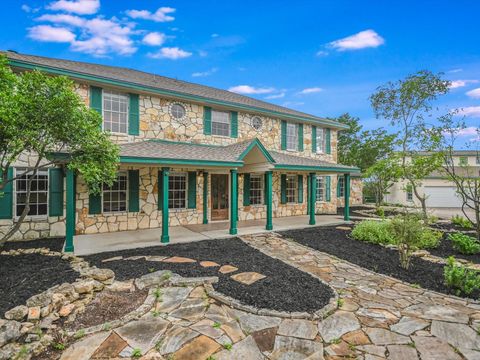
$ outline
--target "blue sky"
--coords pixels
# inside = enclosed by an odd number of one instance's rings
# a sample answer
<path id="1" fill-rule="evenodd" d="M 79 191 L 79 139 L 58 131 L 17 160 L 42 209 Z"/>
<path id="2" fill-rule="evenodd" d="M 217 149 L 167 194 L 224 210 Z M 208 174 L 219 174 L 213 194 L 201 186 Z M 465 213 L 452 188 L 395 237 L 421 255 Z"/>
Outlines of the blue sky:
<path id="1" fill-rule="evenodd" d="M 465 135 L 471 136 L 480 119 L 480 30 L 478 26 L 479 2 L 471 1 L 295 1 L 244 1 L 68 0 L 9 0 L 3 2 L 0 17 L 4 29 L 0 34 L 0 48 L 31 54 L 130 67 L 238 92 L 316 115 L 334 117 L 346 112 L 359 117 L 366 128 L 375 128 L 385 125 L 383 121 L 374 119 L 368 98 L 376 87 L 390 80 L 394 81 L 422 69 L 445 73 L 445 77 L 455 82 L 455 88 L 438 103 L 443 109 L 462 108 L 471 131 Z"/>

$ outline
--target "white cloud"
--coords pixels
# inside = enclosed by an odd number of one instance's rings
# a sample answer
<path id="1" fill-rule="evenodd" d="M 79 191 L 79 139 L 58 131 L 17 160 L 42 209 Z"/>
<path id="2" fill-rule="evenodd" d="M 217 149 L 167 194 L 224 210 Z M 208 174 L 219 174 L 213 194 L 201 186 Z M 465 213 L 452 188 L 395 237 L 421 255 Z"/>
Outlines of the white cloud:
<path id="1" fill-rule="evenodd" d="M 218 71 L 218 68 L 212 68 L 212 69 L 202 72 L 196 72 L 192 73 L 192 77 L 205 77 L 209 76 Z"/>
<path id="2" fill-rule="evenodd" d="M 480 81 L 476 80 L 453 80 L 450 85 L 450 89 L 454 89 L 464 87 L 468 85 L 469 84 L 477 83 Z"/>
<path id="3" fill-rule="evenodd" d="M 464 70 L 460 68 L 455 68 L 457 69 L 453 69 L 446 72 L 451 73 L 456 73 L 461 72 Z"/>
<path id="4" fill-rule="evenodd" d="M 467 128 L 460 129 L 456 131 L 456 134 L 460 136 L 478 136 L 479 128 L 475 127 L 465 127 Z"/>
<path id="5" fill-rule="evenodd" d="M 370 30 L 365 30 L 350 36 L 337 40 L 331 42 L 327 45 L 339 51 L 357 50 L 367 48 L 375 48 L 385 43 L 385 40 L 377 33 L 373 30 L 369 29 Z"/>
<path id="6" fill-rule="evenodd" d="M 129 17 L 136 19 L 140 19 L 151 20 L 157 22 L 167 22 L 172 21 L 175 19 L 173 16 L 167 15 L 175 12 L 175 8 L 165 7 L 159 7 L 157 11 L 153 13 L 147 10 L 127 10 L 126 12 Z"/>
<path id="7" fill-rule="evenodd" d="M 476 99 L 480 99 L 480 88 L 476 88 L 476 89 L 471 90 L 467 92 L 466 91 L 466 95 L 472 98 Z"/>
<path id="8" fill-rule="evenodd" d="M 291 107 L 300 106 L 304 105 L 304 102 L 295 102 L 287 101 L 282 104 L 282 106 L 287 107 Z"/>
<path id="9" fill-rule="evenodd" d="M 161 58 L 175 60 L 188 57 L 192 55 L 192 53 L 181 49 L 177 47 L 165 47 L 154 53 L 149 53 L 148 56 L 155 59 L 163 59 Z"/>
<path id="10" fill-rule="evenodd" d="M 33 8 L 26 4 L 23 4 L 21 7 L 22 10 L 27 13 L 35 13 L 39 11 L 41 9 L 39 8 Z"/>
<path id="11" fill-rule="evenodd" d="M 301 95 L 316 93 L 323 91 L 323 89 L 319 87 L 314 87 L 310 88 L 306 88 L 299 92 L 299 94 L 303 94 Z"/>
<path id="12" fill-rule="evenodd" d="M 166 38 L 165 34 L 157 32 L 150 32 L 144 36 L 142 42 L 147 45 L 154 46 L 159 46 L 163 44 L 165 42 Z"/>
<path id="13" fill-rule="evenodd" d="M 470 106 L 472 107 L 467 107 L 456 109 L 456 111 L 455 111 L 457 115 L 469 117 L 480 117 L 480 106 Z"/>
<path id="14" fill-rule="evenodd" d="M 65 28 L 61 27 L 55 27 L 47 25 L 38 25 L 28 29 L 28 36 L 32 39 L 44 42 L 61 42 L 59 43 L 67 42 L 71 42 L 75 40 L 75 34 L 69 30 Z"/>
<path id="15" fill-rule="evenodd" d="M 41 21 L 50 22 L 56 24 L 64 24 L 79 27 L 85 26 L 86 22 L 88 21 L 83 18 L 78 16 L 66 14 L 46 14 L 34 19 L 37 21 Z"/>
<path id="16" fill-rule="evenodd" d="M 62 11 L 84 15 L 88 15 L 95 14 L 99 10 L 100 6 L 100 0 L 59 0 L 53 2 L 47 6 L 47 9 L 58 11 Z"/>
<path id="17" fill-rule="evenodd" d="M 268 88 L 259 88 L 253 87 L 249 85 L 240 85 L 229 88 L 228 91 L 233 92 L 240 94 L 264 94 L 271 93 L 275 91 L 275 89 L 270 87 Z"/>
<path id="18" fill-rule="evenodd" d="M 329 56 L 327 55 L 329 54 L 328 51 L 323 50 L 319 50 L 316 54 L 316 56 L 321 57 Z"/>
<path id="19" fill-rule="evenodd" d="M 219 37 L 219 34 L 215 33 L 211 34 L 211 36 L 212 38 Z"/>
<path id="20" fill-rule="evenodd" d="M 271 100 L 269 99 L 275 99 L 284 98 L 286 94 L 285 92 L 280 92 L 282 93 L 270 95 L 265 97 L 265 99 Z"/>

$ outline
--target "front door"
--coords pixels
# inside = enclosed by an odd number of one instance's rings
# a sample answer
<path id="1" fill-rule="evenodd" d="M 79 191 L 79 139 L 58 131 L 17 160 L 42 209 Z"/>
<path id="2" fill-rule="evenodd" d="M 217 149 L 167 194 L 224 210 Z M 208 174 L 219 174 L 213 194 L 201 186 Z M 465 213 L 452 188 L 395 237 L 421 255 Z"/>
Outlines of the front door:
<path id="1" fill-rule="evenodd" d="M 228 181 L 228 174 L 211 174 L 211 204 L 212 202 L 211 219 L 214 220 L 224 220 L 228 219 L 229 204 Z"/>

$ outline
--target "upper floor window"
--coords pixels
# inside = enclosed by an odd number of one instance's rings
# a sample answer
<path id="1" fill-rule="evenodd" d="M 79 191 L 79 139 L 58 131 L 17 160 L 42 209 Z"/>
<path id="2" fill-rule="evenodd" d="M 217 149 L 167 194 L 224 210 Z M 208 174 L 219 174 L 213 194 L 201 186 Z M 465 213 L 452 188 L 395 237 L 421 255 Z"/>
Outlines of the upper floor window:
<path id="1" fill-rule="evenodd" d="M 111 186 L 103 185 L 103 212 L 109 213 L 110 212 L 123 212 L 127 211 L 127 188 L 128 178 L 126 172 L 121 172 L 117 174 L 117 178 L 115 182 Z"/>
<path id="2" fill-rule="evenodd" d="M 38 170 L 36 175 L 33 178 L 30 187 L 30 198 L 28 202 L 29 208 L 28 216 L 47 216 L 48 210 L 48 170 Z M 25 168 L 16 169 L 16 176 L 18 177 L 15 182 L 16 200 L 16 216 L 21 216 L 27 204 L 28 181 L 32 173 Z"/>
<path id="3" fill-rule="evenodd" d="M 298 125 L 293 123 L 287 123 L 286 132 L 286 149 L 295 151 L 298 150 Z"/>
<path id="4" fill-rule="evenodd" d="M 297 189 L 298 191 L 297 182 L 297 176 L 295 175 L 288 175 L 286 178 L 286 202 L 289 203 L 293 203 L 297 202 Z"/>
<path id="5" fill-rule="evenodd" d="M 172 173 L 169 177 L 169 185 L 168 204 L 169 208 L 174 209 L 183 209 L 187 207 L 187 177 L 185 173 Z"/>
<path id="6" fill-rule="evenodd" d="M 127 94 L 112 91 L 104 90 L 103 93 L 103 126 L 104 130 L 116 133 L 127 133 L 128 127 L 128 106 L 129 98 Z"/>
<path id="7" fill-rule="evenodd" d="M 185 107 L 181 104 L 177 103 L 173 103 L 170 107 L 170 113 L 173 118 L 179 120 L 183 119 L 186 115 L 186 111 Z"/>
<path id="8" fill-rule="evenodd" d="M 250 204 L 255 205 L 259 205 L 263 203 L 264 196 L 263 185 L 263 179 L 261 175 L 253 175 L 253 173 L 250 177 Z"/>
<path id="9" fill-rule="evenodd" d="M 325 151 L 325 130 L 322 128 L 317 128 L 316 131 L 316 152 L 319 153 L 324 153 Z"/>
<path id="10" fill-rule="evenodd" d="M 316 201 L 317 201 L 321 202 L 326 200 L 325 179 L 325 177 L 323 176 L 317 176 L 316 179 Z"/>
<path id="11" fill-rule="evenodd" d="M 230 113 L 221 111 L 212 110 L 211 117 L 211 127 L 212 135 L 226 136 L 230 136 L 231 130 L 231 124 Z"/>
<path id="12" fill-rule="evenodd" d="M 461 156 L 459 159 L 459 165 L 464 166 L 468 165 L 468 157 L 466 156 Z"/>

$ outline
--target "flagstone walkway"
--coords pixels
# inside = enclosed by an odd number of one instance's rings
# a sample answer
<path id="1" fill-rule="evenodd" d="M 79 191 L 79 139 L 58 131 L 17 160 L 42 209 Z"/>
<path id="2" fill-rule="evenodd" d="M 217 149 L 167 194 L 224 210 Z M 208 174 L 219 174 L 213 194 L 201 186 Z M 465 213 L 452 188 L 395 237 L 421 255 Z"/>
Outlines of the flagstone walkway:
<path id="1" fill-rule="evenodd" d="M 145 315 L 118 328 L 93 334 L 78 341 L 65 351 L 62 356 L 63 360 L 128 358 L 137 356 L 146 359 L 193 360 L 254 359 L 330 359 L 352 358 L 367 360 L 390 359 L 394 360 L 437 359 L 467 360 L 480 359 L 480 303 L 456 298 L 413 287 L 394 279 L 367 271 L 359 267 L 285 239 L 274 233 L 265 234 L 244 236 L 243 240 L 264 253 L 321 278 L 336 290 L 340 297 L 338 302 L 339 308 L 320 321 L 261 316 L 230 308 L 207 296 L 204 286 L 173 286 L 162 289 L 160 298 Z"/>

